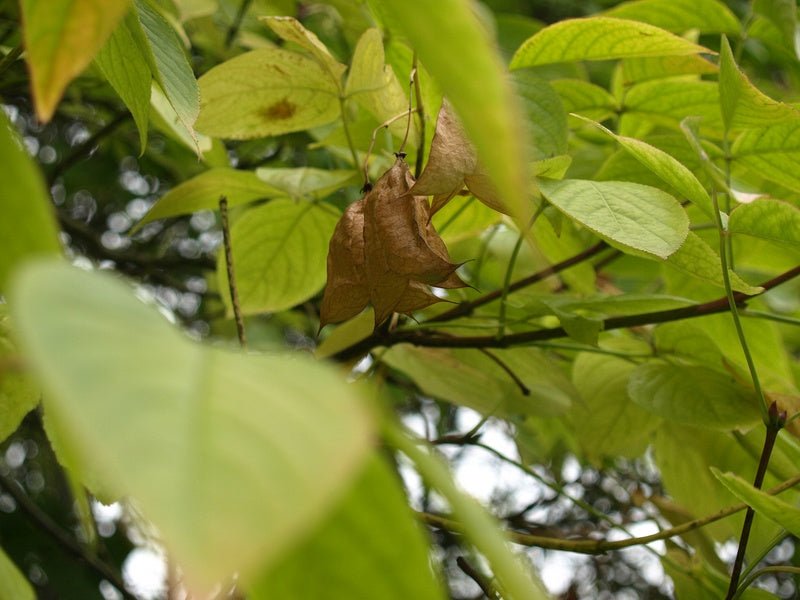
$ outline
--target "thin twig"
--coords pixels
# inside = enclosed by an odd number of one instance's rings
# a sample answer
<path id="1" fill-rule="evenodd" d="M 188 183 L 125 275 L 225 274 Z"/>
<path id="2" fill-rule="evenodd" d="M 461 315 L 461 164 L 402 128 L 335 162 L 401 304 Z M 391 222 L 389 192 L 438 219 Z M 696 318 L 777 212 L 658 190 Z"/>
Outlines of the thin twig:
<path id="1" fill-rule="evenodd" d="M 768 410 L 768 420 L 763 448 L 754 480 L 753 485 L 756 489 L 760 489 L 767 471 L 772 451 L 779 433 L 786 421 L 786 412 L 778 409 L 777 403 L 772 402 Z M 743 565 L 751 528 L 755 513 L 752 507 L 748 507 L 743 524 L 737 553 L 732 570 L 726 600 L 732 600 L 736 592 Z"/>
<path id="2" fill-rule="evenodd" d="M 370 143 L 364 159 L 363 167 L 364 181 L 364 188 L 368 190 L 369 182 L 368 165 L 376 140 L 378 132 L 382 129 L 388 127 L 395 122 L 407 116 L 409 118 L 414 109 L 411 108 L 389 119 L 377 127 L 373 130 Z M 402 153 L 402 149 L 405 144 L 405 139 L 398 152 L 398 153 Z"/>
<path id="3" fill-rule="evenodd" d="M 349 360 L 365 353 L 378 346 L 390 346 L 403 343 L 426 347 L 473 348 L 506 348 L 566 337 L 568 333 L 561 327 L 555 327 L 506 335 L 500 339 L 495 336 L 466 336 L 462 337 L 446 336 L 439 333 L 419 330 L 387 332 L 379 331 L 331 356 L 332 360 Z M 602 331 L 649 325 L 705 316 L 726 312 L 730 310 L 729 300 L 727 295 L 712 301 L 680 308 L 607 318 L 602 323 Z M 800 265 L 791 269 L 761 284 L 763 291 L 750 296 L 737 292 L 733 296 L 737 306 L 744 306 L 749 298 L 755 297 L 800 275 Z"/>
<path id="4" fill-rule="evenodd" d="M 415 166 L 415 178 L 419 178 L 422 171 L 424 157 L 426 128 L 426 115 L 423 103 L 422 98 L 417 55 L 415 50 L 412 60 L 412 68 L 415 100 L 420 123 Z"/>
<path id="5" fill-rule="evenodd" d="M 229 48 L 238 34 L 245 16 L 253 0 L 242 0 L 236 15 L 227 33 L 225 40 L 225 49 Z"/>
<path id="6" fill-rule="evenodd" d="M 772 573 L 790 573 L 796 575 L 800 574 L 800 567 L 788 566 L 768 566 L 754 571 L 742 584 L 734 596 L 732 600 L 738 600 L 745 592 L 749 586 L 761 576 Z"/>
<path id="7" fill-rule="evenodd" d="M 456 563 L 460 570 L 476 583 L 482 591 L 486 597 L 492 600 L 496 599 L 497 595 L 487 578 L 473 567 L 469 563 L 462 555 L 456 558 Z"/>
<path id="8" fill-rule="evenodd" d="M 47 177 L 48 184 L 51 185 L 65 172 L 77 163 L 86 158 L 88 158 L 100 141 L 110 135 L 119 126 L 131 118 L 130 113 L 126 112 L 116 115 L 113 119 L 92 135 L 85 141 L 73 149 L 73 151 L 57 164 Z"/>
<path id="9" fill-rule="evenodd" d="M 587 249 L 554 265 L 548 267 L 530 276 L 521 279 L 509 285 L 506 293 L 511 293 L 537 283 L 571 267 L 581 263 L 609 247 L 606 242 L 602 241 Z M 470 315 L 476 309 L 502 297 L 503 288 L 484 295 L 470 302 L 465 302 L 426 321 L 427 323 L 448 321 L 453 319 Z"/>
<path id="10" fill-rule="evenodd" d="M 0 60 L 0 75 L 6 71 L 22 54 L 23 50 L 22 44 L 19 44 L 11 50 Z"/>
<path id="11" fill-rule="evenodd" d="M 651 535 L 611 541 L 594 539 L 568 539 L 540 536 L 508 530 L 507 535 L 510 540 L 518 545 L 593 555 L 635 546 L 644 545 L 654 542 L 679 536 L 730 516 L 749 508 L 744 502 L 721 510 L 714 514 L 687 522 Z M 448 517 L 427 513 L 417 512 L 418 518 L 427 524 L 454 532 L 459 532 L 463 529 L 460 523 Z M 800 473 L 794 477 L 767 491 L 768 495 L 776 495 L 800 484 Z"/>
<path id="12" fill-rule="evenodd" d="M 71 556 L 83 562 L 99 575 L 110 582 L 122 593 L 123 597 L 136 600 L 135 596 L 127 592 L 124 582 L 119 574 L 109 565 L 96 557 L 71 538 L 37 505 L 25 494 L 18 483 L 0 473 L 0 485 L 15 501 L 18 507 L 43 531 Z"/>
<path id="13" fill-rule="evenodd" d="M 238 337 L 241 347 L 247 349 L 247 343 L 244 325 L 239 299 L 235 276 L 232 248 L 228 218 L 227 204 L 227 200 L 225 196 L 220 196 L 219 203 L 225 256 L 229 291 L 234 314 Z"/>
<path id="14" fill-rule="evenodd" d="M 479 350 L 501 368 L 512 380 L 517 386 L 522 394 L 526 396 L 530 395 L 530 390 L 514 371 L 501 359 L 492 352 L 487 349 L 481 349 Z"/>

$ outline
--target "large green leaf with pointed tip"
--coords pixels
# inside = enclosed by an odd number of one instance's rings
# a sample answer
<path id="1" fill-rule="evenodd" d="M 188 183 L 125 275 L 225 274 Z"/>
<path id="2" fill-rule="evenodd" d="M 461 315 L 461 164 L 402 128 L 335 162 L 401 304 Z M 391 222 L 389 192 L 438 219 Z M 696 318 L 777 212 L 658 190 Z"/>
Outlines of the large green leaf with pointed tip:
<path id="1" fill-rule="evenodd" d="M 778 125 L 784 123 L 790 123 L 800 119 L 800 111 L 789 105 L 774 100 L 763 93 L 755 87 L 739 69 L 736 63 L 727 39 L 723 36 L 720 52 L 719 86 L 722 115 L 727 129 L 762 127 Z"/>
<path id="2" fill-rule="evenodd" d="M 218 210 L 220 197 L 225 197 L 229 207 L 250 202 L 259 199 L 285 195 L 282 191 L 264 182 L 254 172 L 237 170 L 229 168 L 220 167 L 206 171 L 195 177 L 186 181 L 171 189 L 154 204 L 137 225 L 138 228 L 149 222 L 168 217 L 191 213 L 202 210 Z"/>
<path id="3" fill-rule="evenodd" d="M 9 276 L 14 268 L 22 261 L 30 257 L 59 254 L 60 250 L 57 225 L 47 189 L 41 175 L 26 151 L 17 133 L 3 111 L 0 111 L 0 161 L 7 173 L 14 175 L 5 177 L 0 190 L 0 204 L 2 211 L 0 222 L 0 237 L 2 244 L 0 255 L 0 294 L 5 294 Z"/>
<path id="4" fill-rule="evenodd" d="M 246 581 L 267 563 L 274 563 L 327 514 L 355 476 L 369 449 L 370 423 L 366 409 L 339 374 L 303 356 L 248 354 L 196 343 L 168 323 L 155 308 L 139 301 L 131 287 L 107 274 L 78 270 L 62 263 L 37 263 L 19 273 L 8 299 L 25 357 L 45 389 L 46 413 L 59 433 L 59 444 L 76 474 L 91 473 L 113 494 L 132 496 L 144 515 L 156 525 L 172 558 L 181 566 L 191 591 L 201 596 L 217 582 L 237 572 Z"/>
<path id="5" fill-rule="evenodd" d="M 735 14 L 720 0 L 632 0 L 618 5 L 605 12 L 606 16 L 645 22 L 669 31 L 680 34 L 693 29 L 705 33 L 727 33 L 734 34 L 740 32 L 741 26 Z"/>
<path id="6" fill-rule="evenodd" d="M 442 590 L 429 565 L 429 547 L 409 508 L 398 479 L 381 458 L 374 456 L 349 492 L 321 526 L 305 541 L 267 572 L 249 589 L 248 598 L 252 600 L 270 600 L 276 598 L 313 598 L 331 600 L 351 600 L 357 598 L 379 598 L 383 600 L 444 600 Z"/>
<path id="7" fill-rule="evenodd" d="M 702 280 L 722 288 L 725 287 L 720 256 L 701 238 L 695 233 L 690 231 L 685 241 L 680 248 L 667 259 L 664 264 Z M 730 283 L 733 290 L 749 294 L 755 294 L 761 292 L 762 288 L 749 285 L 738 275 L 734 272 L 729 270 Z"/>
<path id="8" fill-rule="evenodd" d="M 660 28 L 636 21 L 599 16 L 565 20 L 549 26 L 524 42 L 511 60 L 510 69 L 516 69 L 561 62 L 617 59 L 635 57 L 646 57 L 695 54 L 710 51 Z"/>
<path id="9" fill-rule="evenodd" d="M 740 205 L 731 212 L 728 227 L 729 232 L 765 239 L 796 249 L 800 249 L 800 210 L 790 203 L 775 199 L 763 198 L 748 204 Z"/>
<path id="10" fill-rule="evenodd" d="M 155 81 L 174 110 L 179 120 L 193 137 L 194 125 L 200 110 L 200 95 L 197 82 L 180 38 L 168 21 L 160 14 L 155 6 L 151 4 L 152 0 L 136 0 L 138 20 L 146 42 L 140 44 L 146 55 Z"/>
<path id="11" fill-rule="evenodd" d="M 283 310 L 305 301 L 321 290 L 326 280 L 326 260 L 328 245 L 339 217 L 339 211 L 329 204 L 279 199 L 249 210 L 231 226 L 231 241 L 236 281 L 241 308 L 244 315 Z M 217 274 L 225 303 L 232 315 L 232 308 L 228 288 L 224 251 L 220 248 L 217 267 Z"/>
<path id="12" fill-rule="evenodd" d="M 712 466 L 712 473 L 738 498 L 753 508 L 756 512 L 777 524 L 794 536 L 800 536 L 800 510 L 795 506 L 755 488 L 736 474 L 729 472 L 724 473 Z"/>
<path id="13" fill-rule="evenodd" d="M 142 33 L 135 12 L 131 11 L 116 28 L 107 42 L 97 54 L 95 61 L 106 79 L 123 101 L 133 117 L 139 132 L 141 153 L 146 149 L 150 104 L 152 74 L 146 55 L 136 37 Z"/>
<path id="14" fill-rule="evenodd" d="M 735 141 L 731 149 L 733 160 L 760 176 L 795 191 L 800 191 L 800 175 L 796 167 L 800 160 L 800 119 L 789 123 L 744 131 Z"/>
<path id="15" fill-rule="evenodd" d="M 628 386 L 628 391 L 633 401 L 643 408 L 666 419 L 682 424 L 724 430 L 751 425 L 757 422 L 760 417 L 754 393 L 737 384 L 733 377 L 703 366 L 648 363 L 636 368 L 631 374 Z"/>
<path id="16" fill-rule="evenodd" d="M 597 122 L 591 122 L 595 127 L 616 141 L 633 157 L 682 196 L 691 201 L 704 211 L 709 216 L 713 216 L 713 208 L 711 198 L 703 186 L 689 169 L 676 159 L 667 153 L 639 139 L 617 135 Z"/>
<path id="17" fill-rule="evenodd" d="M 625 250 L 664 259 L 677 251 L 688 235 L 689 220 L 684 210 L 673 196 L 655 188 L 628 182 L 599 182 L 575 179 L 559 181 L 541 181 L 540 186 L 543 194 L 548 201 L 568 216 L 613 244 Z"/>
<path id="18" fill-rule="evenodd" d="M 723 122 L 720 107 L 718 86 L 716 82 L 693 80 L 668 79 L 648 81 L 634 85 L 627 92 L 624 98 L 623 108 L 632 115 L 640 116 L 656 124 L 677 128 L 680 122 L 687 117 L 699 117 L 701 130 L 721 138 L 723 127 Z"/>
<path id="19" fill-rule="evenodd" d="M 235 139 L 247 139 L 304 130 L 333 122 L 340 114 L 338 85 L 318 62 L 301 54 L 275 47 L 255 50 L 233 58 L 211 69 L 199 79 L 201 106 L 196 126 L 198 130 L 211 136 Z"/>

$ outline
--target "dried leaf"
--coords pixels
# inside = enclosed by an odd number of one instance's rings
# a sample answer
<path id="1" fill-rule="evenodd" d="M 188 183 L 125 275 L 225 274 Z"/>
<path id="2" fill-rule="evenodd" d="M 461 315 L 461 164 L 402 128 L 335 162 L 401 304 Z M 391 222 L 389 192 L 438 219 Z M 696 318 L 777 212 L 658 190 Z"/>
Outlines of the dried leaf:
<path id="1" fill-rule="evenodd" d="M 445 99 L 439 112 L 428 161 L 420 177 L 411 189 L 411 193 L 418 195 L 434 195 L 431 214 L 436 212 L 465 187 L 479 200 L 494 210 L 509 214 L 500 199 L 497 191 L 482 166 L 478 163 L 476 151 L 466 134 L 460 122 L 447 101 Z"/>
<path id="2" fill-rule="evenodd" d="M 338 224 L 330 243 L 328 259 L 328 280 L 321 308 L 321 325 L 343 321 L 354 316 L 369 303 L 374 307 L 376 327 L 394 312 L 409 313 L 443 300 L 432 294 L 428 286 L 454 288 L 467 286 L 455 273 L 459 265 L 450 262 L 446 247 L 431 223 L 431 209 L 426 198 L 409 194 L 414 181 L 405 162 L 399 158 L 365 197 L 349 207 Z"/>

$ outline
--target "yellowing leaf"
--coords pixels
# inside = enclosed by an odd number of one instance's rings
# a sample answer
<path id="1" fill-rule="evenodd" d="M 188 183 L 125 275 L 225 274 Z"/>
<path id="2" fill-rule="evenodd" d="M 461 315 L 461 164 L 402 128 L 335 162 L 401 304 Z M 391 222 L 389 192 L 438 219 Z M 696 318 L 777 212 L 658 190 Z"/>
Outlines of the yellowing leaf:
<path id="1" fill-rule="evenodd" d="M 249 210 L 239 217 L 231 228 L 231 241 L 240 306 L 244 315 L 284 310 L 308 299 L 321 289 L 325 281 L 324 261 L 326 246 L 333 232 L 339 212 L 329 204 L 290 200 L 284 198 L 275 200 Z M 220 249 L 217 264 L 217 274 L 221 290 L 228 290 L 224 251 Z M 225 293 L 223 298 L 230 315 L 232 311 L 229 294 Z"/>
<path id="2" fill-rule="evenodd" d="M 202 598 L 217 583 L 237 572 L 245 581 L 280 558 L 331 511 L 358 472 L 370 448 L 371 422 L 356 392 L 336 372 L 302 356 L 244 354 L 193 342 L 172 326 L 153 308 L 138 300 L 130 286 L 109 275 L 78 270 L 63 264 L 37 263 L 20 273 L 8 298 L 25 357 L 47 391 L 45 412 L 58 426 L 60 444 L 73 459 L 69 465 L 79 476 L 92 471 L 112 493 L 132 496 L 146 518 L 156 526 L 170 554 L 183 571 L 193 596 Z"/>
<path id="3" fill-rule="evenodd" d="M 587 18 L 564 20 L 545 28 L 523 43 L 512 58 L 510 68 L 516 69 L 552 63 L 591 60 L 604 60 L 634 57 L 648 57 L 707 53 L 711 51 L 657 27 L 636 21 L 606 17 L 596 16 Z"/>
<path id="4" fill-rule="evenodd" d="M 240 55 L 213 68 L 200 78 L 201 107 L 196 126 L 198 130 L 211 136 L 235 139 L 246 139 L 287 133 L 327 124 L 337 119 L 340 113 L 338 86 L 316 60 L 279 48 L 265 48 Z"/>
<path id="5" fill-rule="evenodd" d="M 296 44 L 310 53 L 317 63 L 327 71 L 332 81 L 338 87 L 341 83 L 341 76 L 347 68 L 333 57 L 325 46 L 314 33 L 308 30 L 294 18 L 281 16 L 270 16 L 261 18 L 275 33 L 285 40 Z"/>
<path id="6" fill-rule="evenodd" d="M 107 0 L 101 3 L 94 0 L 22 0 L 20 6 L 22 11 L 26 57 L 31 74 L 31 84 L 37 116 L 42 121 L 49 121 L 66 87 L 73 78 L 82 72 L 106 41 L 131 4 L 131 0 Z"/>

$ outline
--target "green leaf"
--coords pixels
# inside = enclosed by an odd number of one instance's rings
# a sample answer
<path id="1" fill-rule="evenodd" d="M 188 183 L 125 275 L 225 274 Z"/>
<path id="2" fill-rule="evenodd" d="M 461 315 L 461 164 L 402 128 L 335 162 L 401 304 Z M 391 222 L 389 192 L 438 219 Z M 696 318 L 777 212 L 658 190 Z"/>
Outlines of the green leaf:
<path id="1" fill-rule="evenodd" d="M 653 123 L 677 128 L 679 123 L 688 116 L 699 117 L 702 130 L 706 133 L 720 137 L 724 127 L 720 110 L 719 92 L 717 83 L 707 81 L 670 79 L 648 81 L 634 85 L 626 92 L 623 109 L 632 115 L 645 117 Z"/>
<path id="2" fill-rule="evenodd" d="M 590 460 L 599 461 L 605 457 L 619 456 L 636 457 L 642 454 L 650 443 L 650 439 L 661 419 L 632 402 L 627 392 L 627 380 L 636 366 L 629 361 L 601 354 L 579 353 L 574 361 L 572 379 L 583 401 L 574 405 L 569 414 L 575 428 L 577 438 Z"/>
<path id="3" fill-rule="evenodd" d="M 395 427 L 386 427 L 385 435 L 389 444 L 402 452 L 413 462 L 428 485 L 436 489 L 449 504 L 455 517 L 461 522 L 466 538 L 487 561 L 506 600 L 546 600 L 548 596 L 542 584 L 533 576 L 529 564 L 525 564 L 512 553 L 508 542 L 496 520 L 492 517 L 471 497 L 460 491 L 448 470 L 439 457 L 423 450 Z"/>
<path id="4" fill-rule="evenodd" d="M 491 354 L 498 359 L 522 381 L 530 392 L 526 395 L 507 371 L 488 355 L 473 349 L 449 349 L 418 347 L 400 343 L 389 349 L 380 359 L 389 366 L 402 372 L 413 380 L 425 394 L 461 406 L 466 406 L 485 415 L 509 416 L 518 415 L 560 415 L 569 407 L 574 391 L 568 380 L 552 365 L 545 369 L 549 362 L 545 355 L 536 349 L 524 348 L 509 350 L 492 350 Z"/>
<path id="5" fill-rule="evenodd" d="M 568 133 L 566 113 L 559 96 L 547 82 L 537 77 L 531 72 L 520 71 L 512 75 L 512 80 L 519 96 L 522 101 L 523 110 L 527 118 L 527 124 L 530 128 L 530 134 L 526 137 L 533 141 L 533 147 L 529 157 L 538 160 L 566 154 L 568 149 L 567 141 Z"/>
<path id="6" fill-rule="evenodd" d="M 628 391 L 633 401 L 645 409 L 666 419 L 682 424 L 700 427 L 725 430 L 752 425 L 760 419 L 755 397 L 751 390 L 744 389 L 729 375 L 701 366 L 648 363 L 638 367 L 632 372 L 628 386 Z"/>
<path id="7" fill-rule="evenodd" d="M 152 74 L 146 57 L 137 41 L 135 29 L 141 29 L 135 14 L 132 10 L 122 21 L 96 56 L 95 60 L 103 75 L 123 101 L 133 117 L 139 132 L 141 155 L 145 151 L 147 140 Z"/>
<path id="8" fill-rule="evenodd" d="M 495 42 L 489 36 L 470 5 L 462 0 L 440 0 L 434 3 L 422 0 L 370 0 L 379 13 L 385 13 L 394 27 L 407 37 L 426 69 L 436 81 L 455 109 L 470 139 L 475 145 L 480 161 L 511 214 L 520 222 L 528 220 L 530 214 L 529 183 L 524 143 L 520 134 L 521 110 L 515 98 Z"/>
<path id="9" fill-rule="evenodd" d="M 711 198 L 703 186 L 689 169 L 676 159 L 665 152 L 643 141 L 629 137 L 617 135 L 599 123 L 574 115 L 583 120 L 591 123 L 598 129 L 616 141 L 639 162 L 672 188 L 681 196 L 691 201 L 704 211 L 709 216 L 713 216 L 713 208 Z"/>
<path id="10" fill-rule="evenodd" d="M 27 61 L 31 75 L 31 84 L 37 116 L 43 122 L 49 121 L 67 86 L 73 78 L 82 72 L 109 37 L 130 6 L 131 0 L 109 0 L 100 6 L 95 0 L 21 0 L 20 5 L 24 26 L 23 30 Z"/>
<path id="11" fill-rule="evenodd" d="M 605 16 L 641 21 L 681 35 L 690 30 L 697 30 L 703 33 L 721 33 L 738 34 L 741 30 L 741 26 L 737 18 L 726 5 L 718 0 L 632 0 L 618 5 L 605 12 Z"/>
<path id="12" fill-rule="evenodd" d="M 179 36 L 173 28 L 151 4 L 151 0 L 136 0 L 136 7 L 141 28 L 147 41 L 143 49 L 146 54 L 155 81 L 163 92 L 182 124 L 189 132 L 194 140 L 194 125 L 200 110 L 199 103 L 200 97 L 198 85 Z"/>
<path id="13" fill-rule="evenodd" d="M 367 337 L 373 333 L 374 329 L 374 311 L 370 306 L 367 309 L 351 319 L 342 323 L 332 330 L 317 347 L 314 354 L 318 358 L 327 358 Z"/>
<path id="14" fill-rule="evenodd" d="M 621 249 L 665 259 L 675 252 L 687 237 L 689 221 L 684 210 L 672 196 L 655 188 L 628 182 L 599 182 L 584 180 L 541 181 L 540 186 L 545 198 L 565 214 Z"/>
<path id="15" fill-rule="evenodd" d="M 334 122 L 340 115 L 338 86 L 317 62 L 300 54 L 277 48 L 263 48 L 238 56 L 211 69 L 199 79 L 201 98 L 200 114 L 196 124 L 197 129 L 211 136 L 236 139 L 245 139 L 282 134 L 311 128 Z"/>
<path id="16" fill-rule="evenodd" d="M 700 55 L 690 55 L 686 56 L 679 56 L 636 58 L 625 59 L 622 64 L 622 85 L 629 87 L 636 83 L 656 79 L 672 78 L 681 75 L 692 75 L 715 74 L 719 71 L 718 66 Z"/>
<path id="17" fill-rule="evenodd" d="M 34 591 L 27 579 L 19 570 L 4 551 L 0 547 L 0 598 L 11 600 L 35 600 L 36 596 Z"/>
<path id="18" fill-rule="evenodd" d="M 731 153 L 735 162 L 746 167 L 754 173 L 764 178 L 784 186 L 796 192 L 800 192 L 800 174 L 795 167 L 800 161 L 800 118 L 796 122 L 744 131 L 736 140 L 732 146 Z"/>
<path id="19" fill-rule="evenodd" d="M 760 198 L 751 203 L 738 206 L 731 212 L 728 224 L 728 232 L 761 238 L 795 249 L 800 248 L 800 210 L 790 203 L 770 198 Z"/>
<path id="20" fill-rule="evenodd" d="M 50 201 L 50 197 L 40 173 L 29 156 L 17 133 L 3 111 L 0 111 L 0 162 L 11 176 L 5 177 L 0 190 L 0 204 L 3 212 L 0 221 L 0 237 L 3 241 L 0 256 L 0 294 L 6 294 L 8 279 L 12 270 L 23 260 L 42 255 L 58 255 L 61 250 L 56 222 Z"/>
<path id="21" fill-rule="evenodd" d="M 549 82 L 561 98 L 566 113 L 581 113 L 588 117 L 599 120 L 603 120 L 615 112 L 618 105 L 616 99 L 604 88 L 586 81 L 575 79 L 561 79 Z"/>
<path id="22" fill-rule="evenodd" d="M 433 215 L 432 222 L 436 230 L 448 245 L 459 240 L 469 239 L 500 221 L 501 217 L 500 213 L 491 209 L 471 196 L 455 196 Z"/>
<path id="23" fill-rule="evenodd" d="M 600 16 L 565 20 L 549 26 L 528 39 L 516 52 L 510 63 L 511 70 L 546 64 L 563 62 L 619 59 L 633 57 L 643 57 L 683 55 L 712 52 L 664 30 L 641 22 Z"/>
<path id="24" fill-rule="evenodd" d="M 0 443 L 8 438 L 19 426 L 26 414 L 38 405 L 41 394 L 39 389 L 29 375 L 21 369 L 17 372 L 14 361 L 22 363 L 15 346 L 11 340 L 8 320 L 3 311 L 0 315 Z M 3 361 L 8 361 L 7 366 L 3 367 Z"/>
<path id="25" fill-rule="evenodd" d="M 757 513 L 774 522 L 795 536 L 800 536 L 800 510 L 795 506 L 757 489 L 737 475 L 730 472 L 723 473 L 718 469 L 711 467 L 713 474 L 738 498 L 753 508 Z"/>
<path id="26" fill-rule="evenodd" d="M 664 264 L 702 280 L 722 288 L 725 288 L 720 257 L 706 242 L 695 233 L 690 231 L 683 245 L 667 259 Z M 730 283 L 733 290 L 752 295 L 764 291 L 761 287 L 749 285 L 734 272 L 729 270 Z"/>
<path id="27" fill-rule="evenodd" d="M 328 74 L 331 81 L 339 88 L 341 84 L 341 78 L 347 67 L 338 62 L 331 54 L 327 48 L 314 33 L 308 30 L 295 18 L 283 16 L 270 16 L 259 19 L 263 22 L 285 41 L 296 44 L 308 52 L 311 56 Z"/>
<path id="28" fill-rule="evenodd" d="M 294 306 L 310 298 L 323 288 L 326 278 L 326 260 L 328 245 L 339 217 L 338 210 L 328 204 L 297 202 L 287 199 L 278 199 L 245 212 L 231 227 L 231 241 L 237 288 L 243 315 L 280 311 Z M 232 310 L 229 296 L 224 251 L 220 248 L 217 266 L 219 289 L 224 290 L 223 298 L 230 315 Z"/>
<path id="29" fill-rule="evenodd" d="M 220 196 L 225 196 L 230 207 L 251 202 L 255 200 L 285 195 L 285 192 L 266 183 L 253 172 L 221 167 L 211 169 L 171 189 L 154 204 L 137 225 L 136 229 L 152 221 L 168 217 L 191 213 L 202 210 L 218 210 Z"/>
<path id="30" fill-rule="evenodd" d="M 386 65 L 383 43 L 380 31 L 375 28 L 370 28 L 361 36 L 354 52 L 352 62 L 345 87 L 345 96 L 363 106 L 380 124 L 408 111 L 408 94 L 399 83 L 392 68 Z M 389 125 L 390 129 L 397 137 L 402 138 L 406 129 L 407 119 L 400 119 Z"/>
<path id="31" fill-rule="evenodd" d="M 726 129 L 764 127 L 795 122 L 800 118 L 800 111 L 789 105 L 773 100 L 756 88 L 739 69 L 734 59 L 728 40 L 723 36 L 720 52 L 719 90 L 722 115 Z"/>
<path id="32" fill-rule="evenodd" d="M 261 181 L 280 190 L 289 197 L 295 199 L 321 199 L 342 188 L 359 182 L 359 174 L 352 170 L 321 169 L 310 167 L 282 168 L 263 168 L 256 168 L 256 174 Z"/>
<path id="33" fill-rule="evenodd" d="M 141 303 L 127 284 L 102 273 L 81 271 L 60 263 L 37 263 L 22 271 L 8 297 L 24 354 L 45 388 L 46 413 L 56 424 L 77 473 L 96 472 L 106 487 L 117 494 L 133 496 L 145 516 L 158 528 L 171 555 L 183 569 L 191 592 L 200 594 L 237 571 L 246 582 L 257 569 L 279 559 L 301 535 L 322 520 L 355 475 L 369 448 L 370 426 L 366 410 L 339 374 L 301 356 L 245 354 L 197 344 L 168 324 L 155 308 Z"/>
<path id="34" fill-rule="evenodd" d="M 785 46 L 796 56 L 798 56 L 797 31 L 798 20 L 797 19 L 797 5 L 795 0 L 754 0 L 752 7 L 753 12 L 766 18 L 779 32 Z"/>
<path id="35" fill-rule="evenodd" d="M 429 546 L 409 508 L 396 474 L 392 473 L 382 458 L 374 456 L 351 490 L 325 521 L 309 538 L 266 573 L 249 589 L 248 598 L 252 600 L 269 600 L 277 598 L 313 598 L 331 600 L 349 600 L 357 598 L 379 598 L 383 600 L 442 600 L 444 595 L 429 566 Z"/>

